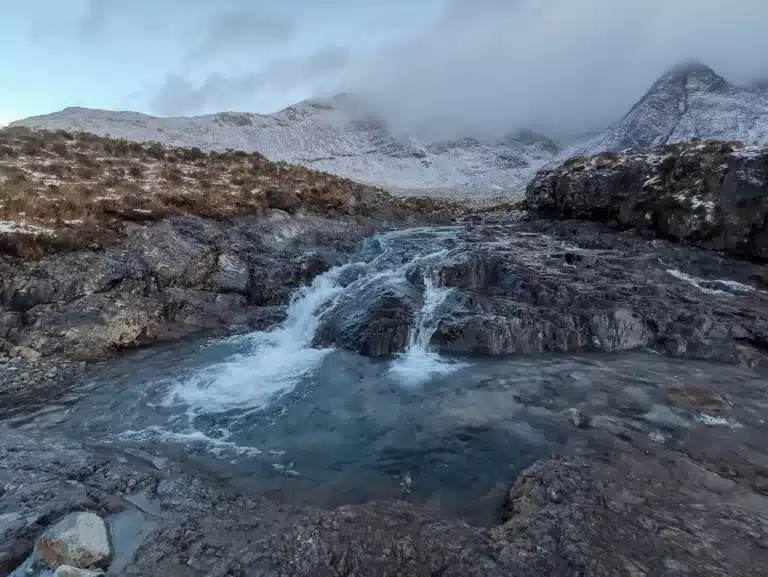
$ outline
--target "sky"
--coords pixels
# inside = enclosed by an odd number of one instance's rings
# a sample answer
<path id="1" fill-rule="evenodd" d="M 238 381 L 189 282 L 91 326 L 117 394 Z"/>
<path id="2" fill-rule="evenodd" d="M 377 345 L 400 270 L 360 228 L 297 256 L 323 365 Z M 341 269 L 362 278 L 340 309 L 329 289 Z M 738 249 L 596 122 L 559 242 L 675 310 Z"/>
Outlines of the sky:
<path id="1" fill-rule="evenodd" d="M 409 132 L 417 127 L 476 137 L 530 127 L 559 139 L 601 128 L 622 116 L 665 69 L 684 59 L 698 58 L 735 83 L 745 83 L 768 74 L 768 2 L 762 0 L 209 0 L 0 0 L 0 18 L 3 22 L 4 49 L 0 54 L 0 123 L 73 106 L 140 111 L 156 115 L 190 115 L 232 110 L 269 113 L 309 97 L 344 91 L 365 94 L 395 129 Z"/>

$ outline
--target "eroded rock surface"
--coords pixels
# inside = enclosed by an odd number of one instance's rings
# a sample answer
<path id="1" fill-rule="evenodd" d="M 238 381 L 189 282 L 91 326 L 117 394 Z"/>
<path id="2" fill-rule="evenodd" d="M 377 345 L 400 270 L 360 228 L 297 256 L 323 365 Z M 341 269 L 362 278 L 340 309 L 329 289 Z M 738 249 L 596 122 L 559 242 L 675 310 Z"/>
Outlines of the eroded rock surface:
<path id="1" fill-rule="evenodd" d="M 25 358 L 56 354 L 78 359 L 104 358 L 120 350 L 154 342 L 179 338 L 198 331 L 237 328 L 266 329 L 282 319 L 281 311 L 295 288 L 310 281 L 314 276 L 340 263 L 375 226 L 369 219 L 329 219 L 312 215 L 292 215 L 276 210 L 268 217 L 243 218 L 229 224 L 195 217 L 173 218 L 138 230 L 122 248 L 92 252 L 82 251 L 55 255 L 19 266 L 11 261 L 0 262 L 0 345 Z"/>
<path id="2" fill-rule="evenodd" d="M 578 157 L 553 170 L 540 171 L 526 190 L 525 206 L 532 212 L 547 217 L 581 219 L 601 222 L 622 229 L 632 228 L 646 236 L 663 238 L 752 259 L 765 260 L 768 254 L 768 146 L 747 147 L 733 142 L 690 142 L 625 153 L 603 153 L 591 158 Z"/>
<path id="3" fill-rule="evenodd" d="M 664 354 L 753 365 L 765 362 L 768 345 L 768 295 L 762 266 L 658 240 L 650 242 L 630 233 L 618 233 L 594 223 L 575 221 L 538 221 L 513 224 L 486 224 L 464 225 L 434 233 L 403 231 L 385 238 L 389 245 L 391 273 L 381 274 L 377 256 L 364 274 L 343 289 L 334 306 L 326 311 L 319 335 L 321 341 L 373 356 L 399 352 L 416 331 L 441 352 L 492 355 L 552 352 L 650 350 Z M 414 244 L 437 257 L 423 258 L 412 254 Z"/>

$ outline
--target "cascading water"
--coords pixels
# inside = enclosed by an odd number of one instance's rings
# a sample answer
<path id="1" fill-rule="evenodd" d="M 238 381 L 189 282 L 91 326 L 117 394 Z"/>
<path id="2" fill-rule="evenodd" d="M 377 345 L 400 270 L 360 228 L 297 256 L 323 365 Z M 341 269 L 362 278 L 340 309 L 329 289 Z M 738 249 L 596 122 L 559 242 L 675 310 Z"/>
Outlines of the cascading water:
<path id="1" fill-rule="evenodd" d="M 424 305 L 419 312 L 409 333 L 409 342 L 406 351 L 397 358 L 390 369 L 390 373 L 395 375 L 406 385 L 417 385 L 426 381 L 434 375 L 446 375 L 467 365 L 466 364 L 444 358 L 430 348 L 430 341 L 437 328 L 437 312 L 453 289 L 446 287 L 438 287 L 430 275 L 425 277 Z"/>
<path id="2" fill-rule="evenodd" d="M 292 299 L 286 320 L 278 330 L 271 332 L 257 332 L 237 339 L 246 341 L 246 352 L 237 354 L 224 362 L 209 366 L 191 378 L 177 383 L 170 389 L 165 404 L 183 403 L 193 411 L 204 411 L 208 413 L 225 412 L 234 409 L 260 409 L 277 396 L 293 388 L 304 377 L 311 373 L 332 349 L 313 348 L 312 343 L 320 319 L 319 310 L 332 301 L 344 288 L 337 282 L 347 266 L 339 266 L 321 275 L 309 286 L 300 289 Z"/>
<path id="3" fill-rule="evenodd" d="M 442 306 L 453 289 L 438 286 L 435 273 L 441 263 L 452 257 L 456 241 L 455 231 L 448 228 L 391 232 L 365 241 L 356 261 L 336 267 L 317 277 L 312 284 L 297 290 L 287 310 L 287 318 L 279 329 L 269 332 L 257 332 L 214 341 L 192 353 L 186 368 L 174 367 L 171 378 L 157 379 L 147 384 L 138 403 L 146 409 L 145 417 L 115 434 L 119 441 L 176 443 L 204 448 L 207 453 L 223 457 L 228 455 L 268 457 L 262 451 L 282 454 L 282 447 L 265 446 L 262 428 L 289 405 L 313 389 L 319 395 L 331 394 L 336 382 L 370 377 L 338 374 L 338 362 L 342 361 L 357 367 L 365 366 L 377 372 L 380 382 L 413 389 L 435 377 L 445 376 L 467 365 L 458 361 L 442 357 L 430 349 L 429 343 L 438 325 Z M 319 327 L 344 299 L 367 306 L 366 297 L 371 286 L 382 284 L 396 286 L 410 284 L 416 277 L 423 278 L 423 305 L 411 322 L 407 350 L 384 366 L 333 348 L 313 347 Z M 137 403 L 135 399 L 124 403 L 133 412 Z"/>
<path id="4" fill-rule="evenodd" d="M 372 282 L 405 283 L 409 272 L 415 268 L 430 271 L 449 254 L 448 248 L 453 238 L 451 230 L 432 229 L 424 239 L 410 231 L 407 237 L 399 231 L 374 238 L 367 254 L 364 250 L 360 261 L 336 267 L 317 277 L 311 285 L 298 290 L 291 302 L 286 320 L 278 330 L 271 332 L 258 332 L 234 338 L 244 350 L 221 362 L 207 366 L 192 376 L 176 382 L 169 390 L 164 403 L 168 406 L 179 404 L 186 405 L 188 414 L 221 413 L 233 410 L 259 410 L 284 393 L 293 389 L 316 369 L 333 348 L 314 348 L 312 344 L 323 314 L 329 310 L 335 300 L 345 294 L 353 296 Z M 429 350 L 429 341 L 436 328 L 436 313 L 452 289 L 436 286 L 430 273 L 425 273 L 424 306 L 418 314 L 409 336 L 410 340 L 407 351 L 393 362 L 391 373 L 406 385 L 418 384 L 437 374 L 446 374 L 461 367 L 460 363 L 450 362 Z M 345 284 L 341 281 L 350 269 L 356 269 L 356 280 Z"/>
<path id="5" fill-rule="evenodd" d="M 184 465 L 246 483 L 253 491 L 276 494 L 323 508 L 402 495 L 444 508 L 447 512 L 496 521 L 498 501 L 486 497 L 507 484 L 517 471 L 573 442 L 574 429 L 561 413 L 574 406 L 592 415 L 611 415 L 617 405 L 632 404 L 636 430 L 646 430 L 652 440 L 671 438 L 677 425 L 685 435 L 689 422 L 766 435 L 760 407 L 729 413 L 728 419 L 706 414 L 672 414 L 663 383 L 718 380 L 743 390 L 751 382 L 757 400 L 765 377 L 745 368 L 659 357 L 652 360 L 642 354 L 525 356 L 506 358 L 473 358 L 471 367 L 429 348 L 435 332 L 448 315 L 462 315 L 465 296 L 439 283 L 447 263 L 459 263 L 472 252 L 461 230 L 447 228 L 397 231 L 366 240 L 351 264 L 330 270 L 296 293 L 280 329 L 202 343 L 189 342 L 142 350 L 99 369 L 73 393 L 79 398 L 35 399 L 42 404 L 38 415 L 20 417 L 15 426 L 52 428 L 99 446 L 175 460 L 182 454 Z M 394 313 L 392 319 L 410 326 L 406 351 L 391 360 L 367 358 L 345 350 L 312 347 L 336 328 L 376 319 L 377 310 Z M 509 235 L 501 230 L 496 239 L 503 251 Z M 383 294 L 388 298 L 381 307 L 371 298 Z"/>

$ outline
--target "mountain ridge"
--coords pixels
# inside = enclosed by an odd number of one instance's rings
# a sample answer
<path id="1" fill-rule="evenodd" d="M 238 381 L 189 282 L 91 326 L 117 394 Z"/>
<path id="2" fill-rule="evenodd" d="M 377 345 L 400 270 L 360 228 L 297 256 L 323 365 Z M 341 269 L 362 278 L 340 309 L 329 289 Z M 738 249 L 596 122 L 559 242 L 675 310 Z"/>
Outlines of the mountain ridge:
<path id="1" fill-rule="evenodd" d="M 404 193 L 429 191 L 451 195 L 502 194 L 507 190 L 520 188 L 534 173 L 554 156 L 559 147 L 552 141 L 525 130 L 494 142 L 465 138 L 447 141 L 429 140 L 413 136 L 403 138 L 394 136 L 381 119 L 369 113 L 351 97 L 343 95 L 327 99 L 306 100 L 269 115 L 253 113 L 227 112 L 191 117 L 156 117 L 140 113 L 70 107 L 53 114 L 28 118 L 11 124 L 31 128 L 90 132 L 98 135 L 143 142 L 156 141 L 168 146 L 191 147 L 219 151 L 234 149 L 261 153 L 271 160 L 296 164 Z"/>
<path id="2" fill-rule="evenodd" d="M 308 99 L 271 114 L 262 114 L 230 111 L 191 117 L 156 117 L 137 112 L 69 107 L 57 113 L 23 119 L 10 125 L 33 128 L 90 132 L 98 135 L 143 142 L 157 141 L 164 145 L 218 151 L 233 149 L 262 153 L 271 160 L 292 163 L 388 189 L 399 194 L 493 198 L 522 196 L 524 188 L 539 169 L 553 167 L 573 157 L 703 139 L 738 140 L 752 146 L 768 141 L 768 92 L 755 87 L 742 87 L 731 84 L 699 60 L 685 60 L 666 70 L 620 120 L 602 131 L 581 138 L 564 148 L 546 137 L 524 130 L 493 141 L 466 137 L 442 141 L 416 135 L 394 135 L 383 120 L 355 95 L 344 93 L 332 97 Z"/>
<path id="3" fill-rule="evenodd" d="M 559 153 L 548 166 L 552 166 L 575 156 L 590 156 L 604 151 L 617 152 L 629 149 L 638 149 L 693 140 L 737 140 L 751 146 L 768 141 L 768 94 L 757 88 L 732 85 L 711 68 L 697 60 L 688 60 L 676 64 L 660 76 L 623 118 L 595 136 L 579 140 Z"/>

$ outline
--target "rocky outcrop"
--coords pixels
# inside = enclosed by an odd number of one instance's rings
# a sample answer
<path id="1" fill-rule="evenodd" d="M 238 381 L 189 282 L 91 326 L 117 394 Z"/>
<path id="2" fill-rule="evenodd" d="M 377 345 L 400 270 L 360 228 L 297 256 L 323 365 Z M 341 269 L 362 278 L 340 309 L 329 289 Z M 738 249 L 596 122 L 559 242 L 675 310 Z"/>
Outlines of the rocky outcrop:
<path id="1" fill-rule="evenodd" d="M 360 240 L 388 222 L 383 218 L 376 223 L 364 217 L 331 218 L 275 210 L 265 217 L 248 217 L 225 222 L 193 217 L 177 217 L 139 228 L 118 248 L 51 255 L 34 262 L 0 261 L 0 344 L 14 355 L 28 358 L 58 354 L 81 360 L 104 358 L 122 349 L 183 337 L 195 332 L 225 329 L 266 329 L 283 319 L 283 310 L 294 290 L 329 268 L 341 263 L 357 246 Z"/>
<path id="2" fill-rule="evenodd" d="M 79 512 L 70 514 L 47 530 L 38 538 L 35 548 L 34 558 L 35 562 L 52 568 L 67 566 L 83 569 L 108 566 L 112 554 L 112 549 L 108 537 L 106 525 L 101 517 L 91 512 Z"/>
<path id="3" fill-rule="evenodd" d="M 345 295 L 323 313 L 323 321 L 318 329 L 315 341 L 318 345 L 333 345 L 371 357 L 385 357 L 403 351 L 408 343 L 409 327 L 413 325 L 415 316 L 423 304 L 422 296 L 416 288 L 405 283 L 391 286 L 374 282 L 358 290 Z"/>
<path id="4" fill-rule="evenodd" d="M 768 259 L 768 147 L 745 147 L 739 143 L 719 142 L 693 142 L 618 154 L 606 153 L 590 158 L 573 158 L 557 169 L 540 172 L 527 188 L 525 202 L 526 209 L 540 216 L 592 220 L 622 229 L 633 229 L 646 236 L 668 239 L 712 250 L 723 251 L 736 256 L 761 260 Z"/>
<path id="5" fill-rule="evenodd" d="M 144 451 L 109 449 L 101 455 L 50 435 L 41 454 L 40 438 L 33 433 L 0 428 L 0 479 L 4 490 L 0 548 L 0 574 L 20 566 L 39 532 L 46 534 L 48 521 L 73 508 L 100 508 L 113 528 L 126 519 L 147 529 L 129 542 L 115 542 L 124 555 L 111 563 L 108 573 L 130 576 L 159 577 L 250 574 L 299 577 L 320 575 L 411 576 L 418 575 L 568 577 L 579 574 L 600 576 L 719 575 L 726 577 L 759 577 L 768 561 L 768 501 L 758 481 L 766 472 L 764 439 L 753 436 L 750 443 L 724 445 L 723 435 L 704 425 L 669 448 L 650 439 L 625 416 L 603 415 L 593 427 L 572 432 L 611 449 L 610 455 L 546 458 L 524 471 L 509 491 L 501 519 L 492 527 L 477 527 L 406 501 L 381 501 L 323 511 L 270 504 L 246 483 L 238 487 L 203 475 L 190 475 L 190 465 L 182 466 Z"/>
<path id="6" fill-rule="evenodd" d="M 347 286 L 324 316 L 319 335 L 320 342 L 375 356 L 397 353 L 418 330 L 434 348 L 444 353 L 495 355 L 557 352 L 649 350 L 668 355 L 753 365 L 768 361 L 768 295 L 764 267 L 659 240 L 649 242 L 631 233 L 616 233 L 598 224 L 579 221 L 535 221 L 509 225 L 475 224 L 436 236 L 442 244 L 431 246 L 422 232 L 398 232 L 392 243 L 395 252 L 391 260 L 409 263 L 408 243 L 421 243 L 423 254 L 445 247 L 434 259 L 410 261 L 404 274 L 381 274 L 369 269 L 360 280 Z M 435 289 L 442 293 L 426 327 L 420 315 L 427 303 L 424 277 L 432 278 Z"/>

